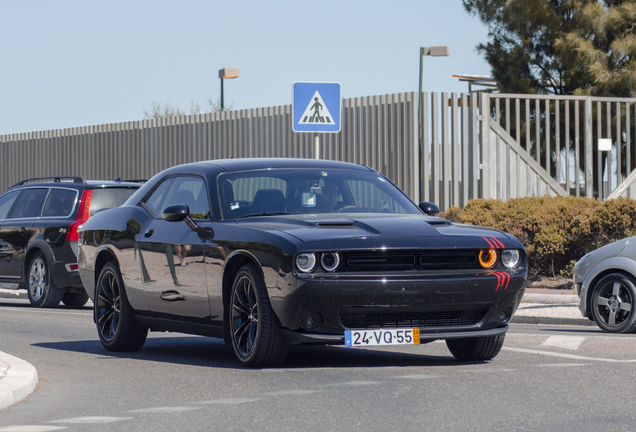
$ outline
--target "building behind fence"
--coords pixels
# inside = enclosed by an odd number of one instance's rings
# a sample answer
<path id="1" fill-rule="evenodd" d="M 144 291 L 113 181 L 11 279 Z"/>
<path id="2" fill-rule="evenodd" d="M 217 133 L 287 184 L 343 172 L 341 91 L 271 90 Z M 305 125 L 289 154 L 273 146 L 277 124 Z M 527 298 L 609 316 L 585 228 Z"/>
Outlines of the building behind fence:
<path id="1" fill-rule="evenodd" d="M 343 99 L 342 130 L 336 134 L 320 134 L 320 158 L 366 164 L 386 175 L 416 201 L 434 201 L 444 210 L 453 205 L 463 207 L 469 199 L 484 197 L 502 199 L 538 195 L 579 195 L 604 199 L 619 196 L 636 196 L 632 183 L 636 179 L 635 118 L 634 99 L 623 99 L 475 93 L 422 93 L 421 126 L 422 146 L 419 142 L 418 94 L 412 93 Z M 38 132 L 0 135 L 0 191 L 25 178 L 70 175 L 94 179 L 144 179 L 170 166 L 201 160 L 252 157 L 314 158 L 314 133 L 293 133 L 291 105 L 148 120 Z M 598 150 L 597 138 L 611 138 L 612 150 L 604 153 Z"/>

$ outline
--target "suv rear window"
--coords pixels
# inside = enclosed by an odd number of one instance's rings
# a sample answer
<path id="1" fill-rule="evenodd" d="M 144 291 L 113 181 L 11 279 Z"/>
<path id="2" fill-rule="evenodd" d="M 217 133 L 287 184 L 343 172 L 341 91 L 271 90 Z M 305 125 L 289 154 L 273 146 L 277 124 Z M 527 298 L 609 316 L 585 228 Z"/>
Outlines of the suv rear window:
<path id="1" fill-rule="evenodd" d="M 42 214 L 42 217 L 68 217 L 73 211 L 78 193 L 76 190 L 52 188 L 45 202 Z"/>
<path id="2" fill-rule="evenodd" d="M 97 188 L 93 190 L 90 213 L 91 215 L 101 210 L 118 207 L 125 203 L 137 190 L 133 188 Z"/>

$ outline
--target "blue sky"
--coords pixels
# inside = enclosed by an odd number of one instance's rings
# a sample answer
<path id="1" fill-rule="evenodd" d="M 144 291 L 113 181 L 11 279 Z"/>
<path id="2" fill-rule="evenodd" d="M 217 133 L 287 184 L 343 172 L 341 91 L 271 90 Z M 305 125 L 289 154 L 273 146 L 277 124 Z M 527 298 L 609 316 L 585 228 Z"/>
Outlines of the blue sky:
<path id="1" fill-rule="evenodd" d="M 225 102 L 236 110 L 290 104 L 292 83 L 296 81 L 340 81 L 344 98 L 416 91 L 418 86 L 419 46 L 449 45 L 452 57 L 424 57 L 424 91 L 466 92 L 467 85 L 450 76 L 461 73 L 487 75 L 491 72 L 486 62 L 475 50 L 476 43 L 487 41 L 487 28 L 465 12 L 460 0 L 339 0 L 202 1 L 198 0 L 165 1 L 119 0 L 0 0 L 0 134 L 26 132 L 138 120 L 153 102 L 170 103 L 188 112 L 193 101 L 205 109 L 207 98 L 218 99 L 220 91 L 219 68 L 236 67 L 240 69 L 241 78 L 225 81 Z"/>

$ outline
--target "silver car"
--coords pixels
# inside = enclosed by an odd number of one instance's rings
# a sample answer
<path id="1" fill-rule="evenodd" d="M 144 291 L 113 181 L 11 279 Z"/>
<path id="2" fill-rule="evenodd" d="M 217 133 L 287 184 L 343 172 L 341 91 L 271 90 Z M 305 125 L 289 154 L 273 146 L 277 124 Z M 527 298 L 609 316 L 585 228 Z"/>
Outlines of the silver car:
<path id="1" fill-rule="evenodd" d="M 604 246 L 585 255 L 575 264 L 573 277 L 575 286 L 580 299 L 579 308 L 583 316 L 595 321 L 601 329 L 608 332 L 623 333 L 628 333 L 636 331 L 636 315 L 634 308 L 636 301 L 636 237 L 630 237 Z"/>

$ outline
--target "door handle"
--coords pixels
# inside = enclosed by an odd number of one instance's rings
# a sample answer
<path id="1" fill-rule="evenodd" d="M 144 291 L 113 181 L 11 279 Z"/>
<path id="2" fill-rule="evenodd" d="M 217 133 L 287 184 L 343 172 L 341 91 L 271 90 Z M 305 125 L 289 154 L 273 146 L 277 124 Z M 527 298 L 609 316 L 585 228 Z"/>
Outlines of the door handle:
<path id="1" fill-rule="evenodd" d="M 29 232 L 28 231 L 25 227 L 21 227 L 19 231 L 20 235 L 24 236 L 25 235 Z"/>
<path id="2" fill-rule="evenodd" d="M 185 297 L 177 291 L 171 291 L 173 290 L 169 291 L 161 292 L 160 297 L 161 299 L 166 301 L 171 302 L 185 301 Z"/>
<path id="3" fill-rule="evenodd" d="M 148 238 L 152 236 L 154 232 L 154 230 L 153 229 L 149 229 L 144 233 L 144 237 Z"/>

